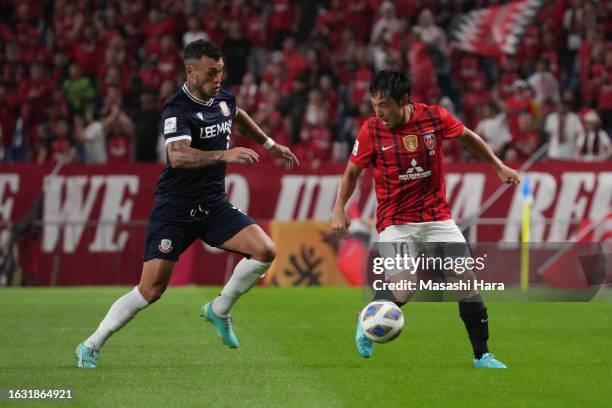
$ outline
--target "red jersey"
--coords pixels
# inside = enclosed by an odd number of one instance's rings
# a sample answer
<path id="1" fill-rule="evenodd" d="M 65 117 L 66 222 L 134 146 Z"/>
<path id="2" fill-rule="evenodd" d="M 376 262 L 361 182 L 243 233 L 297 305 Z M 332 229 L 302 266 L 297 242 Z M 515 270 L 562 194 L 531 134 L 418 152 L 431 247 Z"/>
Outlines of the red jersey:
<path id="1" fill-rule="evenodd" d="M 366 168 L 372 163 L 378 204 L 377 213 L 377 228 L 379 232 L 392 225 L 446 220 L 452 218 L 446 198 L 443 163 L 442 139 L 459 137 L 463 132 L 463 123 L 454 117 L 445 109 L 436 105 L 414 104 L 414 111 L 409 123 L 390 129 L 378 118 L 372 116 L 363 124 L 359 132 L 349 160 L 361 168 Z"/>

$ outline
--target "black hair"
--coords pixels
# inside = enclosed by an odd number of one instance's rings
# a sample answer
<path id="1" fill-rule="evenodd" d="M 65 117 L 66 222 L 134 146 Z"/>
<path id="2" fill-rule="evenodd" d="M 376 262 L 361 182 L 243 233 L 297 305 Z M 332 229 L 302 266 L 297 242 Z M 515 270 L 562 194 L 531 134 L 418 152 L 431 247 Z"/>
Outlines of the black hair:
<path id="1" fill-rule="evenodd" d="M 221 58 L 222 54 L 220 49 L 211 42 L 201 39 L 190 42 L 185 48 L 183 58 L 185 60 L 192 59 L 199 60 L 205 56 L 213 59 L 217 61 Z"/>
<path id="2" fill-rule="evenodd" d="M 410 102 L 411 93 L 413 85 L 413 81 L 405 72 L 397 70 L 381 70 L 376 73 L 370 84 L 370 94 L 373 96 L 377 94 L 387 94 L 400 104 L 404 95 L 408 95 L 408 99 Z"/>

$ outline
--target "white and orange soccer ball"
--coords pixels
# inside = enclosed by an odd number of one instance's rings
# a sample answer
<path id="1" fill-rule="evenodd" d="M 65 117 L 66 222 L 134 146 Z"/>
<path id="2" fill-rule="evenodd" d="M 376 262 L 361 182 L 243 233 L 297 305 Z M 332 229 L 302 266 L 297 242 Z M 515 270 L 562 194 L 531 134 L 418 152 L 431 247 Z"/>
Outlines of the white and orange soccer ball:
<path id="1" fill-rule="evenodd" d="M 366 336 L 374 342 L 379 343 L 386 343 L 398 337 L 402 330 L 404 325 L 404 318 L 401 309 L 394 303 L 386 301 L 373 301 L 363 308 L 359 316 L 361 324 Z"/>

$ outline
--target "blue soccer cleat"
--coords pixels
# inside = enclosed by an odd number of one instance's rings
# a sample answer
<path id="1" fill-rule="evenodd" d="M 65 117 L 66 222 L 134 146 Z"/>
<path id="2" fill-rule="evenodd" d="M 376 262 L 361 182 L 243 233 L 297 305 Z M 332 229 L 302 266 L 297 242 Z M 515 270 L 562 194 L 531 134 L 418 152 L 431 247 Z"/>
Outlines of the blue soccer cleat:
<path id="1" fill-rule="evenodd" d="M 239 348 L 239 342 L 232 329 L 232 320 L 231 316 L 224 318 L 217 316 L 213 311 L 211 306 L 213 302 L 209 302 L 201 308 L 201 312 L 200 315 L 207 321 L 213 324 L 218 336 L 224 344 L 231 348 Z"/>
<path id="2" fill-rule="evenodd" d="M 493 355 L 489 353 L 484 353 L 480 359 L 474 359 L 473 361 L 474 367 L 479 368 L 508 368 L 505 364 L 497 360 Z"/>
<path id="3" fill-rule="evenodd" d="M 357 326 L 355 338 L 355 342 L 357 351 L 361 357 L 366 358 L 370 358 L 373 353 L 374 342 L 366 336 L 364 331 L 361 325 L 361 321 L 358 317 L 357 322 Z"/>
<path id="4" fill-rule="evenodd" d="M 92 348 L 88 347 L 81 343 L 76 348 L 75 352 L 77 359 L 77 367 L 82 368 L 96 368 L 100 352 Z"/>

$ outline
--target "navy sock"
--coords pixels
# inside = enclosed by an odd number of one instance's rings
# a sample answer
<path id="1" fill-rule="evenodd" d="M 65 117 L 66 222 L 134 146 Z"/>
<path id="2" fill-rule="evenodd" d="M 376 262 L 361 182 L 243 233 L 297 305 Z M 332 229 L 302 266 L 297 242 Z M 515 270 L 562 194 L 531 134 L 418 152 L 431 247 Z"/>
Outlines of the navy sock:
<path id="1" fill-rule="evenodd" d="M 459 301 L 459 311 L 469 336 L 475 358 L 478 359 L 484 354 L 488 352 L 487 342 L 489 337 L 488 322 L 488 317 L 487 310 L 480 295 L 479 295 Z"/>

